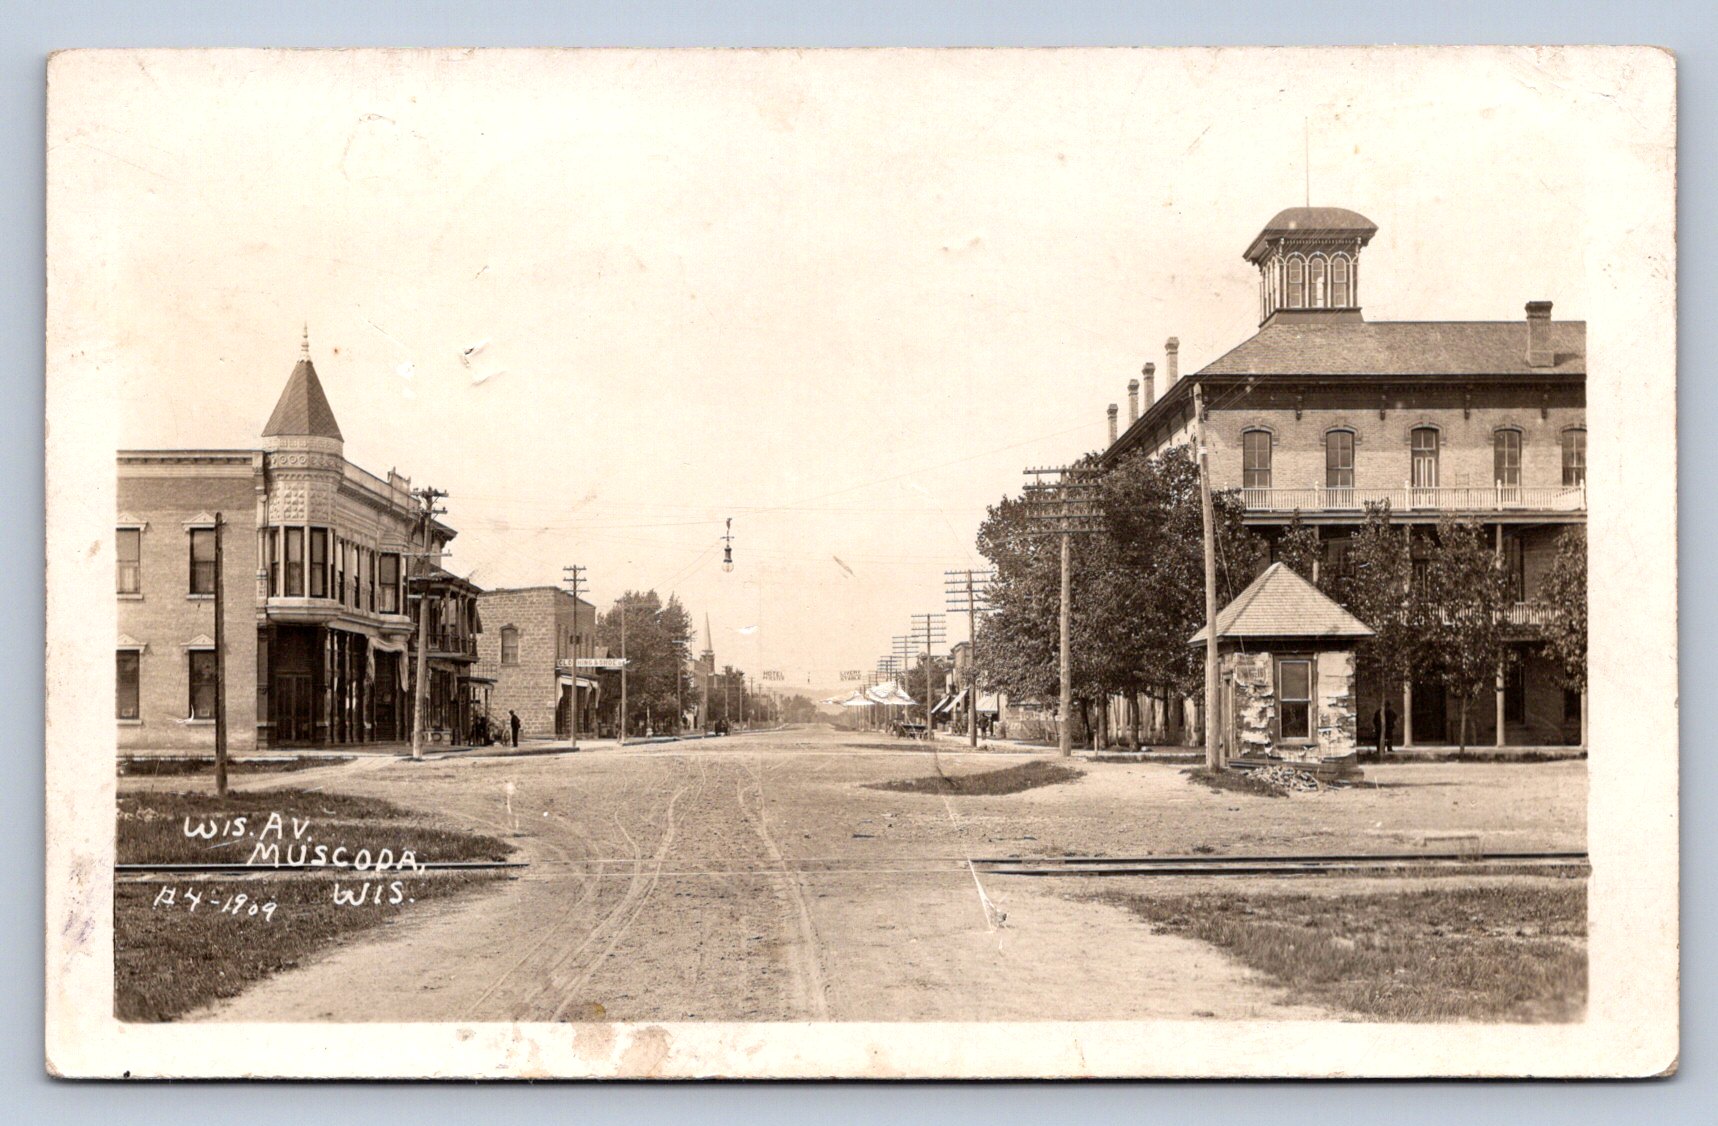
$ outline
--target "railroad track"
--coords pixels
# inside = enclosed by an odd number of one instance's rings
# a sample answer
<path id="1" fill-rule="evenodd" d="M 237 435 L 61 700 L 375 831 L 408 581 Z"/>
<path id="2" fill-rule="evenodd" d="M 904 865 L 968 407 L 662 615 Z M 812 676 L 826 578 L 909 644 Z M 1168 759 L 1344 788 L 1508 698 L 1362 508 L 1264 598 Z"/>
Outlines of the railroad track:
<path id="1" fill-rule="evenodd" d="M 1580 874 L 1590 873 L 1590 860 L 1586 852 L 1419 853 L 1239 856 L 1210 855 L 1119 857 L 1004 857 L 972 858 L 974 867 L 987 874 L 1038 876 L 1090 875 L 1212 876 L 1293 875 L 1438 875 L 1527 873 Z"/>

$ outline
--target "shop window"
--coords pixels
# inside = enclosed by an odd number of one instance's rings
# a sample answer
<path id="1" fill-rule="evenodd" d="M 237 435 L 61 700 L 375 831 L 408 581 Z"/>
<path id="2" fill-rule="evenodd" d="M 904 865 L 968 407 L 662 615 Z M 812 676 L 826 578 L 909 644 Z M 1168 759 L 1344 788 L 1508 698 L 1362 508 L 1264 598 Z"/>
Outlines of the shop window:
<path id="1" fill-rule="evenodd" d="M 123 720 L 135 720 L 139 718 L 140 696 L 140 652 L 133 649 L 121 649 L 116 652 L 117 679 L 116 698 L 116 718 Z"/>

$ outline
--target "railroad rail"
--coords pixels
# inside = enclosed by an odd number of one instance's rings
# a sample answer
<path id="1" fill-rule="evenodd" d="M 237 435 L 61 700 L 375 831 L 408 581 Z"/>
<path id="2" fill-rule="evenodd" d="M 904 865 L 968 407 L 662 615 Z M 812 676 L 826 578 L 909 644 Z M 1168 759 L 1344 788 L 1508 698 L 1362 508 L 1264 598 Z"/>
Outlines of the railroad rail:
<path id="1" fill-rule="evenodd" d="M 1218 855 L 1112 857 L 1096 856 L 972 858 L 973 867 L 986 874 L 1040 876 L 1083 875 L 1216 876 L 1255 875 L 1448 875 L 1521 872 L 1567 874 L 1590 873 L 1590 858 L 1586 852 L 1565 852 L 1424 852 L 1391 854 L 1359 853 L 1355 854 L 1242 856 Z"/>

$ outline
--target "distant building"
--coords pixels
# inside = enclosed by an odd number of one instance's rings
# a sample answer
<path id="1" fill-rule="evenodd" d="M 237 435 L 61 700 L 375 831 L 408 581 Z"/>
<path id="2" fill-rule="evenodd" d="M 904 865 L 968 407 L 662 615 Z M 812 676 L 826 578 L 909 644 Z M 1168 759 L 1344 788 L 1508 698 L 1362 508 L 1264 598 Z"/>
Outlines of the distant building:
<path id="1" fill-rule="evenodd" d="M 120 750 L 211 752 L 214 742 L 216 667 L 214 624 L 216 517 L 220 516 L 228 748 L 336 746 L 406 740 L 411 734 L 417 595 L 429 597 L 427 733 L 432 739 L 460 739 L 470 727 L 472 691 L 467 675 L 476 656 L 476 587 L 440 568 L 441 554 L 456 532 L 421 509 L 405 477 L 377 477 L 344 460 L 342 435 L 310 357 L 307 341 L 255 450 L 127 450 L 118 453 L 116 714 Z"/>
<path id="2" fill-rule="evenodd" d="M 600 697 L 600 682 L 591 667 L 580 668 L 579 661 L 598 658 L 595 636 L 596 611 L 593 605 L 556 586 L 540 586 L 486 591 L 478 599 L 486 627 L 478 646 L 478 673 L 491 681 L 491 715 L 505 730 L 509 710 L 518 714 L 526 738 L 570 738 L 576 712 L 581 734 L 595 735 L 596 710 Z"/>
<path id="3" fill-rule="evenodd" d="M 1362 318 L 1360 255 L 1378 228 L 1351 210 L 1320 207 L 1286 209 L 1270 221 L 1244 252 L 1259 273 L 1259 331 L 1186 379 L 1178 377 L 1178 341 L 1167 341 L 1165 387 L 1154 397 L 1155 366 L 1146 364 L 1142 397 L 1130 392 L 1129 424 L 1103 455 L 1108 464 L 1132 449 L 1152 453 L 1192 441 L 1195 384 L 1202 389 L 1212 486 L 1239 491 L 1249 525 L 1273 538 L 1297 515 L 1324 539 L 1323 567 L 1344 569 L 1349 535 L 1364 521 L 1366 504 L 1389 501 L 1393 520 L 1415 527 L 1417 543 L 1442 515 L 1481 521 L 1508 574 L 1517 600 L 1507 615 L 1519 659 L 1509 663 L 1490 714 L 1477 717 L 1477 737 L 1500 745 L 1580 742 L 1581 699 L 1563 690 L 1533 646 L 1547 610 L 1535 597 L 1562 528 L 1586 523 L 1585 323 L 1552 320 L 1550 301 L 1527 301 L 1523 320 L 1497 322 L 1369 322 Z M 1361 669 L 1359 715 L 1364 730 L 1386 692 L 1400 692 L 1404 744 L 1453 742 L 1456 709 L 1438 683 L 1384 686 Z"/>

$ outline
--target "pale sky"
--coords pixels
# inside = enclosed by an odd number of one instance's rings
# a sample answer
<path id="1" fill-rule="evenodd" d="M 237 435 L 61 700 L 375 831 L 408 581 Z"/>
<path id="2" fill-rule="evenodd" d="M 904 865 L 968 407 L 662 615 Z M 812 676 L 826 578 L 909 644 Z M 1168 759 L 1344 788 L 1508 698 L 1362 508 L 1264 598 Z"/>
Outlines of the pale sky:
<path id="1" fill-rule="evenodd" d="M 1019 488 L 1022 466 L 1062 463 L 1104 443 L 1105 412 L 1139 370 L 1175 334 L 1189 373 L 1254 332 L 1257 282 L 1241 251 L 1276 211 L 1310 201 L 1360 210 L 1381 228 L 1362 258 L 1362 300 L 1368 319 L 1520 319 L 1527 299 L 1553 299 L 1558 319 L 1588 318 L 1584 215 L 1591 159 L 1582 131 L 1615 80 L 1533 52 L 1203 52 L 432 52 L 146 53 L 101 71 L 103 97 L 56 105 L 49 138 L 58 205 L 84 199 L 75 233 L 50 249 L 85 267 L 67 300 L 82 306 L 88 359 L 113 375 L 123 447 L 252 447 L 296 359 L 301 323 L 354 463 L 447 489 L 454 569 L 489 587 L 558 583 L 564 563 L 584 563 L 599 604 L 631 586 L 678 593 L 700 623 L 710 615 L 718 659 L 821 693 L 835 688 L 839 669 L 870 668 L 917 612 L 942 609 L 943 570 L 982 564 L 972 542 L 985 505 Z M 720 570 L 723 518 L 733 517 L 735 571 Z"/>

